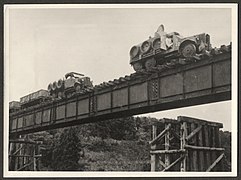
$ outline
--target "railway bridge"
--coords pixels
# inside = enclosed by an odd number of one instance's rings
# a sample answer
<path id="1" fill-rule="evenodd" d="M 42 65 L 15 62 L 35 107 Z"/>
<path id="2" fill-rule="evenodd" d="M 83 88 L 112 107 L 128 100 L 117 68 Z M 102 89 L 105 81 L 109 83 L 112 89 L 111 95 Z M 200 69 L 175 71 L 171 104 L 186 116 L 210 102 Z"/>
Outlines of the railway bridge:
<path id="1" fill-rule="evenodd" d="M 87 123 L 116 118 L 146 113 L 202 104 L 222 101 L 231 99 L 231 51 L 217 53 L 211 57 L 207 57 L 197 61 L 165 70 L 161 72 L 157 70 L 151 73 L 136 73 L 107 82 L 102 83 L 94 87 L 94 89 L 88 92 L 76 94 L 75 96 L 65 99 L 60 99 L 44 103 L 32 108 L 26 110 L 22 110 L 10 114 L 10 123 L 9 127 L 10 137 L 47 130 Z"/>

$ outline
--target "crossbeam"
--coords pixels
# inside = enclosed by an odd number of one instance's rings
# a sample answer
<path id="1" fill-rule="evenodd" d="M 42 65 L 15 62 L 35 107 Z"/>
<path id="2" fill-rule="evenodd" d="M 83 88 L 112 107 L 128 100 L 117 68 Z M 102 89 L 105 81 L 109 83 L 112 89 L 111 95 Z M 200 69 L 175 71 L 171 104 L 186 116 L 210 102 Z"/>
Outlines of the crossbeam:
<path id="1" fill-rule="evenodd" d="M 224 151 L 224 148 L 220 148 L 208 147 L 192 146 L 193 145 L 185 145 L 184 147 L 188 149 L 199 150 L 215 151 Z"/>

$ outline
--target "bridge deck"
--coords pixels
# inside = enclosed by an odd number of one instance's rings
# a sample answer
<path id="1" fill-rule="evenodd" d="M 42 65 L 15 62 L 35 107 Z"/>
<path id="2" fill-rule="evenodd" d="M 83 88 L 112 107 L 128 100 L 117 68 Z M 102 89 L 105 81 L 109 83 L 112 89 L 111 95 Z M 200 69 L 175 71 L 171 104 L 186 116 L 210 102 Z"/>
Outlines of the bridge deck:
<path id="1" fill-rule="evenodd" d="M 95 87 L 93 91 L 77 95 L 68 99 L 52 101 L 38 106 L 38 107 L 10 114 L 10 136 L 35 132 L 74 125 L 127 116 L 164 110 L 181 107 L 221 101 L 227 100 L 231 100 L 231 53 L 227 52 L 216 55 L 211 58 L 205 59 L 199 61 L 162 72 L 158 72 L 150 74 L 140 75 L 135 74 L 131 76 L 127 76 Z"/>

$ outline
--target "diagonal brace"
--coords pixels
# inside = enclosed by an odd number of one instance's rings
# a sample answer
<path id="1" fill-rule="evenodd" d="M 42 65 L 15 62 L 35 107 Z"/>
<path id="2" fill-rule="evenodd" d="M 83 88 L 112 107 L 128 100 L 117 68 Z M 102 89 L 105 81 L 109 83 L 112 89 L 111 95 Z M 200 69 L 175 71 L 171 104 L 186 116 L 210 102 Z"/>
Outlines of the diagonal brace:
<path id="1" fill-rule="evenodd" d="M 192 138 L 202 129 L 202 125 L 199 125 L 196 129 L 191 132 L 186 138 L 187 142 L 188 141 Z"/>
<path id="2" fill-rule="evenodd" d="M 210 172 L 219 162 L 219 160 L 220 162 L 223 157 L 224 157 L 224 153 L 222 153 L 213 163 L 206 171 L 206 172 Z"/>
<path id="3" fill-rule="evenodd" d="M 163 172 L 168 170 L 179 162 L 183 159 L 184 159 L 185 155 L 184 157 L 183 155 L 177 159 L 167 167 L 165 169 L 164 168 L 162 172 Z"/>
<path id="4" fill-rule="evenodd" d="M 165 133 L 170 129 L 171 125 L 172 124 L 168 124 L 168 125 L 157 137 L 150 142 L 148 143 L 151 145 L 155 144 L 158 140 L 162 138 Z"/>

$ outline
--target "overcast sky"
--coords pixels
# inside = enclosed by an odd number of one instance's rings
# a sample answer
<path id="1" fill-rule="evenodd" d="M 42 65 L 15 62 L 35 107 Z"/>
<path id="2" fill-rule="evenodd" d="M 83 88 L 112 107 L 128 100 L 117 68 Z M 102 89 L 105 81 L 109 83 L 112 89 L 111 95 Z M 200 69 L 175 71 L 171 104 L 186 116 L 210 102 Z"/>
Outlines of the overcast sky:
<path id="1" fill-rule="evenodd" d="M 176 31 L 185 36 L 189 36 L 205 32 L 210 34 L 213 47 L 219 47 L 223 44 L 228 45 L 231 41 L 231 9 L 205 8 L 125 8 L 44 8 L 8 8 L 9 15 L 9 19 L 5 21 L 9 26 L 9 59 L 9 95 L 9 101 L 16 100 L 23 96 L 40 89 L 47 89 L 48 84 L 63 77 L 68 72 L 74 71 L 82 73 L 90 77 L 95 85 L 104 81 L 108 81 L 135 72 L 129 64 L 129 51 L 132 46 L 141 42 L 153 35 L 159 25 L 164 24 L 166 32 Z M 224 123 L 224 130 L 231 130 L 231 103 L 229 101 L 213 104 L 149 114 L 151 116 L 161 118 L 175 118 L 180 115 L 184 115 L 212 120 Z"/>

